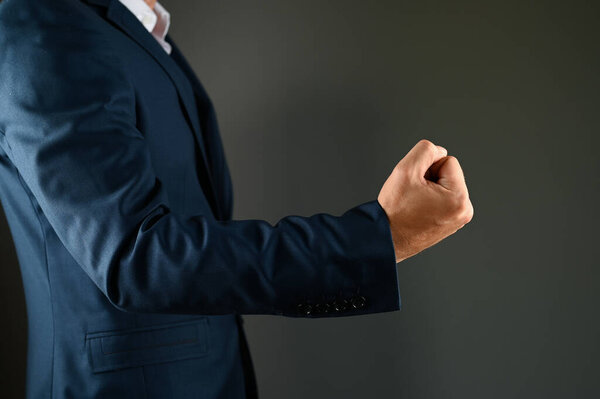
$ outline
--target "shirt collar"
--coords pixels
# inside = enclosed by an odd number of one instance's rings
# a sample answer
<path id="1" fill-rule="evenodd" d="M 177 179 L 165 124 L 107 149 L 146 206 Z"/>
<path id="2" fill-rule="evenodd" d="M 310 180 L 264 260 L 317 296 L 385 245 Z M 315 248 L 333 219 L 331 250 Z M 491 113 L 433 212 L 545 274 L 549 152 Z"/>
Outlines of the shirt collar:
<path id="1" fill-rule="evenodd" d="M 132 14 L 140 21 L 147 31 L 151 33 L 168 54 L 171 52 L 171 45 L 164 40 L 167 34 L 170 24 L 170 14 L 158 1 L 155 3 L 154 10 L 143 0 L 119 0 L 125 7 L 129 9 Z"/>
<path id="2" fill-rule="evenodd" d="M 155 25 L 150 32 L 164 40 L 170 26 L 170 13 L 157 1 L 154 7 L 154 14 L 158 17 Z"/>

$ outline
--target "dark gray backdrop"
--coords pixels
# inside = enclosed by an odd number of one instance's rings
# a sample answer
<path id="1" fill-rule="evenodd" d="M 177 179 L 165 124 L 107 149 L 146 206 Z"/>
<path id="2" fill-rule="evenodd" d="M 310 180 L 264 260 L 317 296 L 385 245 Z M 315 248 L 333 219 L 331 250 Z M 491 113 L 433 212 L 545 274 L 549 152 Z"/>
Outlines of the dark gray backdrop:
<path id="1" fill-rule="evenodd" d="M 427 138 L 445 147 L 462 162 L 475 210 L 474 220 L 456 235 L 399 265 L 403 311 L 369 316 L 313 320 L 255 316 L 245 318 L 262 398 L 349 398 L 382 397 L 419 398 L 595 398 L 600 396 L 600 334 L 598 284 L 600 172 L 599 108 L 600 104 L 599 7 L 572 3 L 489 2 L 311 1 L 163 1 L 172 15 L 171 32 L 204 83 L 216 106 L 234 183 L 236 218 L 262 218 L 274 222 L 287 214 L 340 213 L 357 204 L 375 198 L 388 173 L 418 139 Z M 4 320 L 0 339 L 2 388 L 22 394 L 26 327 L 24 301 L 16 261 L 6 224 L 2 218 L 0 233 L 0 296 Z"/>

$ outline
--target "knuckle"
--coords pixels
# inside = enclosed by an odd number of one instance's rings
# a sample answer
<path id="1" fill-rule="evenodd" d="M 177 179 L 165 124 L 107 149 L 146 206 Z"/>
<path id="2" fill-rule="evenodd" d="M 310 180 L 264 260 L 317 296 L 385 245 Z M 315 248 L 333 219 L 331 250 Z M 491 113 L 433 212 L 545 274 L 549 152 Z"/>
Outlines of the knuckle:
<path id="1" fill-rule="evenodd" d="M 473 212 L 472 208 L 468 202 L 461 206 L 459 211 L 457 215 L 458 222 L 462 225 L 466 224 L 470 222 L 473 216 Z"/>
<path id="2" fill-rule="evenodd" d="M 469 202 L 469 204 L 465 213 L 463 216 L 463 224 L 465 224 L 469 223 L 472 219 L 474 215 L 474 211 L 473 207 Z"/>
<path id="3" fill-rule="evenodd" d="M 470 203 L 468 196 L 465 192 L 460 192 L 453 196 L 451 203 L 452 214 L 454 218 L 458 221 L 463 221 L 468 215 L 471 211 L 470 208 L 471 208 Z"/>
<path id="4" fill-rule="evenodd" d="M 437 148 L 436 147 L 430 140 L 424 139 L 422 139 L 417 143 L 424 148 L 429 151 L 433 151 Z"/>
<path id="5" fill-rule="evenodd" d="M 448 155 L 447 158 L 448 159 L 447 162 L 451 162 L 457 164 L 459 164 L 458 160 L 455 156 L 451 155 Z"/>

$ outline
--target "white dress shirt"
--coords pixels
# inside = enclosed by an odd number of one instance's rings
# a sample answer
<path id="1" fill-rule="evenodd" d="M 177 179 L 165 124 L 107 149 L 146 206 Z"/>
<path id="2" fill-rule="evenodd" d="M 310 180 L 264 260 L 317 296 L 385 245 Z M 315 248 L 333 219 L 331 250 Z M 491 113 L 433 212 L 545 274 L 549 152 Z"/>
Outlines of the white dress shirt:
<path id="1" fill-rule="evenodd" d="M 143 0 L 119 0 L 122 4 L 132 12 L 142 24 L 152 35 L 167 53 L 171 54 L 171 45 L 164 40 L 170 25 L 170 13 L 157 1 L 153 9 Z"/>

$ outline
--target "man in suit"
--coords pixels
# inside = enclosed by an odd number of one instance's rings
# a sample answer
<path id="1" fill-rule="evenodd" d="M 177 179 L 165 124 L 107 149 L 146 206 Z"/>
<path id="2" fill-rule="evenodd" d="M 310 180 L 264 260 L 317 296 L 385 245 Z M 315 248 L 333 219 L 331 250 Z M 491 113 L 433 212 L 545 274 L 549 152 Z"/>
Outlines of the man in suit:
<path id="1" fill-rule="evenodd" d="M 288 216 L 274 225 L 258 220 L 232 220 L 232 188 L 213 107 L 201 84 L 167 32 L 170 15 L 158 2 L 135 0 L 5 0 L 0 3 L 0 196 L 14 240 L 24 281 L 29 321 L 27 395 L 31 398 L 248 398 L 257 396 L 253 371 L 240 319 L 241 314 L 268 314 L 295 317 L 334 317 L 400 310 L 396 264 L 441 240 L 471 221 L 473 210 L 459 163 L 442 148 L 424 139 L 415 145 L 393 170 L 376 199 L 356 206 L 342 215 Z"/>

